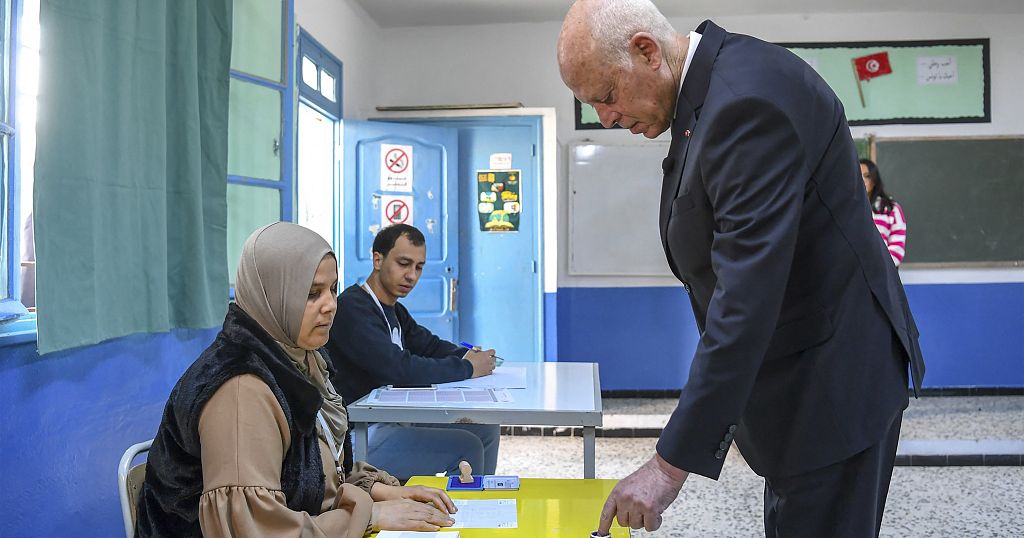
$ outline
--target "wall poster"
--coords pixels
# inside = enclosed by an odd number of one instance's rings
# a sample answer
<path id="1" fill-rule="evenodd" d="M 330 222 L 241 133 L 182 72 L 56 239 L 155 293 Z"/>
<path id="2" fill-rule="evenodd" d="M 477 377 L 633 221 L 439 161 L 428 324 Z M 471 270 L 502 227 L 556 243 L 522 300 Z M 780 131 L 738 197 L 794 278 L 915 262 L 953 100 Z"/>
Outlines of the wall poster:
<path id="1" fill-rule="evenodd" d="M 518 232 L 522 205 L 521 196 L 521 171 L 514 169 L 510 170 L 478 170 L 476 174 L 478 185 L 478 212 L 481 231 L 494 232 Z"/>

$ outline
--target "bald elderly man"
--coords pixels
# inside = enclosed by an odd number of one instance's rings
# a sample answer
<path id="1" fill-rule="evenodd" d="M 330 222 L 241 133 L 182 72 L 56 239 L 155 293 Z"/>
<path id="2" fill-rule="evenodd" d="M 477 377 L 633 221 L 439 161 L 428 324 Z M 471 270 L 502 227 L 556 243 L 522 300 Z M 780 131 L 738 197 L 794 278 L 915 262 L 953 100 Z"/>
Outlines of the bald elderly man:
<path id="1" fill-rule="evenodd" d="M 908 363 L 916 392 L 924 373 L 917 331 L 898 275 L 874 227 L 843 105 L 824 81 L 805 62 L 783 48 L 747 36 L 729 33 L 708 20 L 688 34 L 679 34 L 648 0 L 579 0 L 568 10 L 558 42 L 558 60 L 563 80 L 579 99 L 594 106 L 604 126 L 617 125 L 652 139 L 671 128 L 672 141 L 664 166 L 660 219 L 661 239 L 672 271 L 685 287 L 701 334 L 681 398 L 659 440 L 654 456 L 615 487 L 602 510 L 599 531 L 606 534 L 614 518 L 630 528 L 658 529 L 663 511 L 677 496 L 690 472 L 717 479 L 734 440 L 751 469 L 765 478 L 765 535 L 771 537 L 877 537 L 888 491 L 903 412 L 908 403 Z M 663 353 L 680 354 L 689 350 L 665 349 Z"/>

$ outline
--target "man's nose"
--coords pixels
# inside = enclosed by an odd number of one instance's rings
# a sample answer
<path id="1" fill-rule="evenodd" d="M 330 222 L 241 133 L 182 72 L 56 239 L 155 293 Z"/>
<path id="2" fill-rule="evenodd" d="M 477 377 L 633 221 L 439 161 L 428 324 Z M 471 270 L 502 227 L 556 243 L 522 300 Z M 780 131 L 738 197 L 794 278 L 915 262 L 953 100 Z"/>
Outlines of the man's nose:
<path id="1" fill-rule="evenodd" d="M 617 112 L 612 110 L 609 106 L 600 103 L 593 105 L 599 117 L 601 124 L 606 128 L 612 128 L 622 116 Z"/>

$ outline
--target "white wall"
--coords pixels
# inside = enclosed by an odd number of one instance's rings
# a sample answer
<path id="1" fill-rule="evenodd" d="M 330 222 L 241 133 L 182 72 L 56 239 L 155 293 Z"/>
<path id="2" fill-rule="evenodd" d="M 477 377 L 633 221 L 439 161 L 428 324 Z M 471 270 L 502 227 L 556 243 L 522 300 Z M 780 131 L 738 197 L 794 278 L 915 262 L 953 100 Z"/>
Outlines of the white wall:
<path id="1" fill-rule="evenodd" d="M 554 55 L 560 22 L 440 27 L 381 29 L 350 1 L 298 0 L 298 21 L 345 62 L 346 117 L 359 119 L 373 115 L 373 106 L 472 103 L 520 102 L 529 107 L 556 107 L 558 119 L 560 215 L 567 215 L 565 147 L 572 142 L 590 138 L 600 143 L 635 142 L 641 139 L 622 131 L 574 131 L 571 94 L 561 82 Z M 992 122 L 987 124 L 957 124 L 854 127 L 855 137 L 870 133 L 880 136 L 955 136 L 1024 134 L 1024 37 L 1024 14 L 976 15 L 926 13 L 872 13 L 868 14 L 737 16 L 715 18 L 715 22 L 732 32 L 746 33 L 774 42 L 794 42 L 991 38 Z M 559 286 L 615 286 L 676 285 L 670 277 L 583 277 L 567 275 L 567 248 L 559 249 Z M 680 31 L 695 28 L 703 18 L 672 20 Z M 568 246 L 567 219 L 559 219 L 559 245 Z"/>
<path id="2" fill-rule="evenodd" d="M 371 114 L 373 107 L 377 104 L 376 89 L 383 80 L 379 70 L 381 56 L 379 46 L 381 40 L 379 27 L 360 6 L 350 0 L 295 0 L 295 15 L 297 24 L 309 33 L 343 63 L 343 113 L 346 118 L 364 118 Z"/>

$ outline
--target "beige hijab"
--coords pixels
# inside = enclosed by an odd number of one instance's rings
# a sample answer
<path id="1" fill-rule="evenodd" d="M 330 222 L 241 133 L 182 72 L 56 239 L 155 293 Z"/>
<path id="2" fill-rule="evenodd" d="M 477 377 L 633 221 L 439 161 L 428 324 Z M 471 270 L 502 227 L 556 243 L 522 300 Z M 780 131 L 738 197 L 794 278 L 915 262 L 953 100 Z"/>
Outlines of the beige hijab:
<path id="1" fill-rule="evenodd" d="M 252 233 L 245 243 L 236 276 L 235 302 L 267 332 L 287 354 L 295 365 L 318 389 L 324 399 L 322 411 L 334 438 L 340 446 L 347 431 L 347 414 L 342 400 L 328 379 L 326 363 L 318 350 L 305 350 L 296 344 L 311 285 L 318 267 L 325 256 L 336 257 L 329 244 L 318 234 L 304 227 L 286 222 L 277 222 L 265 226 Z"/>

